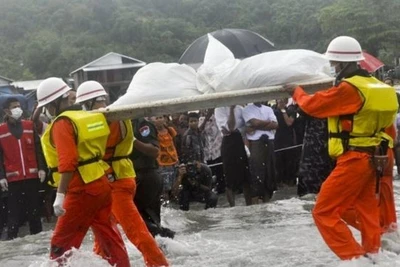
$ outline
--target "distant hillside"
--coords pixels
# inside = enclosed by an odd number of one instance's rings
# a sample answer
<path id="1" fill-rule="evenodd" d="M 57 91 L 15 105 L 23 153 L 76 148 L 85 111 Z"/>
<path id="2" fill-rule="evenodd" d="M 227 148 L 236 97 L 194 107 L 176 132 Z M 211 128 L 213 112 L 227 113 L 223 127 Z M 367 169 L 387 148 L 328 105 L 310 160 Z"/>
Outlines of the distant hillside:
<path id="1" fill-rule="evenodd" d="M 400 18 L 396 13 L 400 8 L 399 0 L 259 0 L 76 0 L 0 0 L 0 75 L 16 79 L 37 79 L 52 76 L 67 76 L 69 72 L 111 51 L 128 55 L 147 62 L 158 61 L 175 63 L 190 43 L 203 34 L 222 28 L 243 28 L 255 31 L 273 41 L 279 49 L 290 48 L 305 48 L 323 52 L 329 40 L 338 35 L 347 34 L 358 38 L 364 49 L 390 63 L 399 50 L 397 43 L 400 38 L 398 27 Z"/>

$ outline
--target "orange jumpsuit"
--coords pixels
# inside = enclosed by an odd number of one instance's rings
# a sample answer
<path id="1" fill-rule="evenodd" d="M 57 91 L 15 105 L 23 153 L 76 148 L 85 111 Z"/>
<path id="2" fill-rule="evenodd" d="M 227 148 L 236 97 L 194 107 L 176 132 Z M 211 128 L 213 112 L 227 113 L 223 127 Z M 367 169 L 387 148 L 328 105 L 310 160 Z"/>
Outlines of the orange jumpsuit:
<path id="1" fill-rule="evenodd" d="M 397 221 L 396 212 L 393 189 L 393 174 L 394 158 L 394 154 L 393 150 L 389 148 L 387 153 L 388 157 L 388 164 L 385 169 L 383 175 L 380 180 L 380 197 L 379 201 L 380 213 L 380 218 L 381 234 L 397 230 Z M 357 212 L 354 208 L 351 208 L 342 215 L 342 219 L 348 224 L 359 230 L 360 230 L 360 224 Z M 396 131 L 393 124 L 392 126 L 386 129 L 385 132 L 395 139 L 396 135 Z"/>
<path id="2" fill-rule="evenodd" d="M 393 189 L 393 176 L 394 175 L 390 176 L 384 175 L 381 180 L 380 187 L 381 192 L 380 195 L 381 199 L 380 208 L 380 221 L 382 229 L 382 233 L 397 231 L 397 219 L 395 205 Z M 391 156 L 393 160 L 393 152 L 394 151 L 390 150 Z M 392 168 L 391 172 L 394 169 Z"/>
<path id="3" fill-rule="evenodd" d="M 135 177 L 116 179 L 114 182 L 110 183 L 112 188 L 112 212 L 116 219 L 122 227 L 127 237 L 137 248 L 143 255 L 146 266 L 168 266 L 168 263 L 163 253 L 159 248 L 155 240 L 148 230 L 146 225 L 133 201 L 136 189 Z M 122 140 L 120 124 L 117 120 L 109 125 L 110 133 L 107 143 L 106 155 L 104 157 L 105 162 L 112 157 L 114 152 L 113 148 Z M 97 240 L 95 238 L 95 251 L 100 252 Z M 109 172 L 113 172 L 111 168 Z"/>
<path id="4" fill-rule="evenodd" d="M 397 230 L 397 220 L 395 203 L 394 199 L 393 182 L 394 153 L 393 149 L 388 148 L 388 165 L 385 169 L 380 184 L 380 221 L 382 229 L 382 233 L 390 232 Z M 395 141 L 396 137 L 396 130 L 394 125 L 386 130 L 386 134 L 387 132 Z"/>
<path id="5" fill-rule="evenodd" d="M 57 151 L 59 163 L 58 170 L 60 173 L 67 172 L 74 172 L 73 177 L 69 184 L 63 205 L 66 211 L 64 215 L 59 217 L 51 240 L 51 245 L 50 258 L 63 262 L 62 255 L 73 247 L 79 248 L 89 228 L 92 227 L 92 231 L 99 242 L 99 245 L 104 253 L 104 257 L 111 265 L 115 265 L 121 267 L 130 266 L 129 260 L 124 243 L 115 223 L 110 220 L 111 210 L 111 188 L 105 176 L 88 184 L 84 183 L 77 170 L 78 162 L 78 152 L 75 139 L 76 135 L 75 131 L 70 121 L 65 118 L 55 121 L 52 130 L 52 137 Z"/>
<path id="6" fill-rule="evenodd" d="M 371 156 L 365 152 L 348 151 L 337 158 L 337 164 L 322 186 L 312 213 L 317 227 L 326 243 L 337 256 L 343 260 L 355 258 L 365 254 L 378 252 L 380 245 L 380 233 L 378 201 L 375 196 L 375 170 L 370 162 Z M 322 118 L 356 113 L 362 107 L 362 100 L 356 88 L 346 82 L 341 82 L 338 86 L 316 93 L 312 96 L 305 93 L 301 87 L 296 87 L 293 97 L 303 111 L 312 116 Z M 361 231 L 362 241 L 361 245 L 356 241 L 347 225 L 341 218 L 343 213 L 351 207 L 354 207 L 359 215 L 359 219 L 362 225 Z"/>

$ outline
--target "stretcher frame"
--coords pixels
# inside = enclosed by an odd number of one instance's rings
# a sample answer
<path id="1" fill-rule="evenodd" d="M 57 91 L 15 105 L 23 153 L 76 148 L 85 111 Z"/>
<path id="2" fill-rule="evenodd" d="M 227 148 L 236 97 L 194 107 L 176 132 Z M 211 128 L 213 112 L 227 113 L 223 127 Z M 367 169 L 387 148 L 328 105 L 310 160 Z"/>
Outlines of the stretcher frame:
<path id="1" fill-rule="evenodd" d="M 205 94 L 196 96 L 184 97 L 165 100 L 151 101 L 129 105 L 117 106 L 111 106 L 101 110 L 95 111 L 103 113 L 109 121 L 131 119 L 154 116 L 158 116 L 196 110 L 206 109 L 220 107 L 229 106 L 237 104 L 245 104 L 255 102 L 267 101 L 289 97 L 288 93 L 280 86 L 272 86 L 239 90 L 225 92 Z M 329 88 L 333 85 L 334 78 L 326 78 L 312 81 L 299 82 L 298 85 L 302 86 L 305 90 L 307 92 L 311 94 L 317 91 Z"/>

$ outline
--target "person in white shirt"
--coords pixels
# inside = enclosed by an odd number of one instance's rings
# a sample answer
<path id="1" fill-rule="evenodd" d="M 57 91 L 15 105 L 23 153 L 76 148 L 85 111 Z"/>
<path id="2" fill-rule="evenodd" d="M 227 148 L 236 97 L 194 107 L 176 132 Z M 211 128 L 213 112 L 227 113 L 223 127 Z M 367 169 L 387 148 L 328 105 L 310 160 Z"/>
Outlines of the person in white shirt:
<path id="1" fill-rule="evenodd" d="M 223 136 L 221 148 L 221 154 L 223 165 L 223 169 L 225 180 L 227 199 L 231 207 L 235 206 L 235 196 L 234 194 L 236 190 L 242 189 L 245 199 L 247 205 L 251 205 L 250 186 L 250 175 L 247 155 L 245 149 L 241 130 L 243 131 L 245 125 L 242 116 L 242 107 L 238 105 L 235 106 L 215 108 L 214 114 L 217 125 Z"/>
<path id="2" fill-rule="evenodd" d="M 260 200 L 263 202 L 269 201 L 276 189 L 275 172 L 274 141 L 275 131 L 278 127 L 276 116 L 271 108 L 260 103 L 254 103 L 246 106 L 243 110 L 243 118 L 246 124 L 246 136 L 249 142 L 250 158 L 251 185 L 252 201 L 253 204 L 258 204 Z"/>

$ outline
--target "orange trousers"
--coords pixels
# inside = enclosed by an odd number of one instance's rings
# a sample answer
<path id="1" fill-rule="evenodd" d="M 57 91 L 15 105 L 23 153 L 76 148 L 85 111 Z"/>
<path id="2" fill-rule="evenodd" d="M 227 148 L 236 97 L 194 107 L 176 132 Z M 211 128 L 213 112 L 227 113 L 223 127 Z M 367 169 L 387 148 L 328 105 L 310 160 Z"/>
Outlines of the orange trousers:
<path id="1" fill-rule="evenodd" d="M 388 149 L 387 156 L 388 154 L 388 165 L 385 169 L 383 175 L 381 179 L 380 188 L 380 220 L 382 231 L 382 233 L 388 232 L 392 231 L 397 230 L 397 220 L 395 202 L 394 200 L 393 181 L 394 153 L 393 149 Z"/>
<path id="2" fill-rule="evenodd" d="M 397 220 L 395 204 L 394 198 L 393 187 L 393 176 L 389 177 L 390 176 L 385 176 L 381 178 L 380 189 L 380 220 L 382 231 L 382 233 L 391 232 L 397 230 Z"/>
<path id="3" fill-rule="evenodd" d="M 143 255 L 146 266 L 152 267 L 165 266 L 169 266 L 169 265 L 163 253 L 159 248 L 155 240 L 148 230 L 146 225 L 142 218 L 133 201 L 133 199 L 136 189 L 136 184 L 135 179 L 129 178 L 117 180 L 111 184 L 112 188 L 112 213 L 123 229 L 127 237 Z M 99 247 L 97 244 L 97 239 L 95 239 L 95 251 L 99 253 Z"/>
<path id="4" fill-rule="evenodd" d="M 385 169 L 382 177 L 380 183 L 379 205 L 380 213 L 380 217 L 381 234 L 397 230 L 397 220 L 393 188 L 393 177 L 394 155 L 393 150 L 389 148 L 388 153 L 388 165 Z M 348 224 L 359 230 L 360 230 L 360 224 L 359 217 L 354 207 L 352 207 L 342 215 L 342 219 Z"/>
<path id="5" fill-rule="evenodd" d="M 112 265 L 120 267 L 129 267 L 130 263 L 123 240 L 115 224 L 111 219 L 111 189 L 108 185 L 108 181 L 106 179 L 101 191 L 84 191 L 77 193 L 66 193 L 65 200 L 63 206 L 67 212 L 58 218 L 51 240 L 51 244 L 50 259 L 56 259 L 61 265 L 64 261 L 63 256 L 69 257 L 63 254 L 74 247 L 79 248 L 90 226 L 103 253 L 103 257 Z"/>
<path id="6" fill-rule="evenodd" d="M 375 172 L 372 166 L 370 156 L 366 153 L 353 151 L 349 151 L 337 158 L 337 163 L 334 169 L 323 184 L 317 199 L 313 212 L 314 221 L 323 238 L 332 251 L 342 260 L 347 260 L 358 257 L 367 253 L 374 253 L 378 252 L 380 245 L 380 235 L 379 212 L 378 201 L 375 196 Z M 347 225 L 342 219 L 343 214 L 348 211 L 352 206 L 356 211 L 361 225 L 360 229 L 362 240 L 361 245 L 356 241 Z"/>

